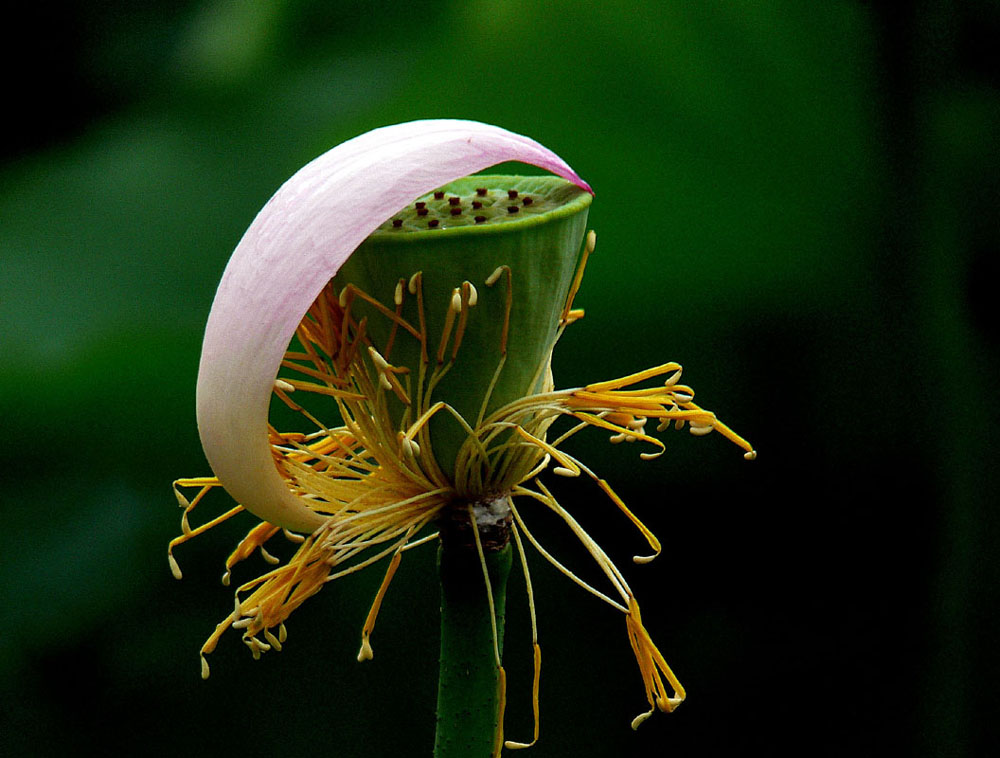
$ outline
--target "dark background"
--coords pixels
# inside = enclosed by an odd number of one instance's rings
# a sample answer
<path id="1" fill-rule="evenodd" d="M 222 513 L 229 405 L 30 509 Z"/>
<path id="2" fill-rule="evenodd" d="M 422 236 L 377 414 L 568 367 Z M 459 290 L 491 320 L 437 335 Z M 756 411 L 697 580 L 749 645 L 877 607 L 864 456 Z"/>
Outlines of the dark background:
<path id="1" fill-rule="evenodd" d="M 525 133 L 557 151 L 597 189 L 590 221 L 601 237 L 579 300 L 588 317 L 568 331 L 555 356 L 557 385 L 571 386 L 677 359 L 705 405 L 753 441 L 761 456 L 751 465 L 719 437 L 668 433 L 669 455 L 648 464 L 595 431 L 572 449 L 606 475 L 664 542 L 665 555 L 648 567 L 630 564 L 643 542 L 593 487 L 560 483 L 558 493 L 626 571 L 656 642 L 689 690 L 689 702 L 631 732 L 628 721 L 646 706 L 621 617 L 574 587 L 532 554 L 543 652 L 542 740 L 530 755 L 991 755 L 998 742 L 997 380 L 998 168 L 1000 10 L 996 2 L 921 2 L 894 9 L 872 2 L 420 2 L 113 2 L 28 3 L 3 21 L 4 135 L 0 159 L 0 754 L 61 755 L 98 750 L 140 755 L 428 755 L 433 738 L 437 634 L 433 549 L 408 553 L 380 617 L 372 663 L 355 663 L 360 628 L 382 572 L 375 569 L 331 586 L 292 617 L 286 649 L 255 664 L 233 633 L 223 638 L 208 682 L 200 681 L 197 649 L 233 602 L 218 582 L 223 560 L 248 521 L 212 532 L 177 551 L 186 579 L 171 579 L 164 545 L 180 528 L 170 480 L 205 473 L 192 406 L 201 332 L 227 256 L 261 205 L 293 170 L 333 145 L 378 125 L 426 117 L 471 117 Z M 530 735 L 530 642 L 521 579 L 513 579 L 508 629 L 509 737 Z M 541 517 L 537 529 L 551 550 L 589 577 L 594 571 L 566 531 Z"/>

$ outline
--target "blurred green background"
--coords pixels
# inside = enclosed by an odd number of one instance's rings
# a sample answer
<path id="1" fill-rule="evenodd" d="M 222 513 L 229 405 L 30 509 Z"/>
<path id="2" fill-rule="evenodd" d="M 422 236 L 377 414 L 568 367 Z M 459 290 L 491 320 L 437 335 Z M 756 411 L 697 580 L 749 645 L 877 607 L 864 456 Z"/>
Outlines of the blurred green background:
<path id="1" fill-rule="evenodd" d="M 643 542 L 593 487 L 562 483 L 557 492 L 627 572 L 652 634 L 690 693 L 678 713 L 654 717 L 633 734 L 627 724 L 646 705 L 621 617 L 571 585 L 532 554 L 543 650 L 542 739 L 531 755 L 993 755 L 998 743 L 997 402 L 997 309 L 1000 91 L 998 3 L 929 1 L 894 7 L 858 2 L 423 2 L 182 0 L 149 4 L 115 1 L 25 5 L 5 18 L 5 136 L 0 154 L 0 755 L 428 755 L 433 738 L 437 629 L 433 550 L 408 552 L 379 619 L 372 663 L 355 663 L 360 628 L 382 572 L 365 572 L 328 588 L 292 617 L 286 649 L 255 664 L 233 633 L 222 639 L 209 682 L 200 681 L 197 649 L 233 602 L 218 582 L 224 558 L 250 520 L 215 531 L 177 550 L 186 579 L 171 579 L 164 546 L 180 530 L 170 480 L 206 472 L 192 409 L 201 331 L 226 258 L 261 205 L 300 165 L 347 138 L 380 125 L 426 117 L 471 117 L 528 134 L 563 155 L 597 190 L 590 221 L 600 239 L 579 299 L 588 317 L 568 331 L 555 356 L 557 385 L 570 386 L 677 359 L 705 405 L 753 441 L 761 456 L 751 465 L 720 438 L 668 433 L 669 455 L 650 463 L 595 432 L 572 449 L 598 468 L 663 540 L 666 554 L 648 567 L 629 563 Z M 509 737 L 530 735 L 530 639 L 522 585 L 515 572 L 508 605 Z M 539 516 L 545 544 L 588 577 L 590 563 L 563 528 Z"/>

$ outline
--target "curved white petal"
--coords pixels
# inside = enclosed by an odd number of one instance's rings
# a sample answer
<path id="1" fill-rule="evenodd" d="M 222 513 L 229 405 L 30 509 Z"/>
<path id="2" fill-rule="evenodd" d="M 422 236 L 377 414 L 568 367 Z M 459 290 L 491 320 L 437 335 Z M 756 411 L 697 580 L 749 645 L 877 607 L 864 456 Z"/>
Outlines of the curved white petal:
<path id="1" fill-rule="evenodd" d="M 311 532 L 324 520 L 298 500 L 278 473 L 269 448 L 266 425 L 272 388 L 282 357 L 301 319 L 320 291 L 359 244 L 384 221 L 416 198 L 448 182 L 509 160 L 540 166 L 590 191 L 590 187 L 558 156 L 529 138 L 483 123 L 455 120 L 426 120 L 379 128 L 339 145 L 303 167 L 283 185 L 258 214 L 235 249 L 219 285 L 206 328 L 197 384 L 198 426 L 204 450 L 214 473 L 233 497 L 260 518 L 291 529 Z"/>

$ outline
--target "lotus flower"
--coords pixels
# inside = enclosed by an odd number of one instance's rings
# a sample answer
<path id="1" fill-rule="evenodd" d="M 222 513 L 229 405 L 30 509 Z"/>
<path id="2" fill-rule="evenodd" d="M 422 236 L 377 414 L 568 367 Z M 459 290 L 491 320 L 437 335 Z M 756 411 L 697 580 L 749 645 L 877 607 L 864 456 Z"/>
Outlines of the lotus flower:
<path id="1" fill-rule="evenodd" d="M 644 429 L 648 419 L 703 435 L 716 429 L 755 457 L 749 444 L 693 401 L 693 390 L 680 383 L 681 367 L 670 362 L 636 374 L 566 390 L 555 390 L 550 369 L 551 351 L 563 329 L 584 314 L 573 305 L 596 236 L 584 232 L 592 190 L 559 156 L 525 136 L 470 121 L 430 120 L 380 128 L 339 145 L 302 168 L 266 204 L 238 244 L 221 280 L 207 324 L 197 386 L 198 427 L 213 476 L 175 481 L 184 533 L 170 544 L 170 568 L 181 578 L 172 548 L 245 509 L 260 519 L 226 561 L 225 584 L 234 565 L 258 551 L 275 568 L 238 588 L 234 610 L 202 647 L 202 675 L 208 677 L 207 655 L 228 627 L 239 629 L 254 656 L 283 645 L 288 614 L 327 582 L 388 557 L 388 568 L 363 630 L 359 661 L 373 656 L 370 640 L 378 610 L 404 551 L 439 539 L 476 558 L 492 642 L 487 679 L 500 685 L 490 742 L 499 751 L 505 686 L 497 624 L 504 583 L 497 579 L 496 556 L 517 548 L 531 593 L 522 537 L 576 583 L 623 613 L 650 704 L 633 726 L 658 709 L 670 711 L 685 698 L 683 689 L 642 625 L 638 604 L 620 570 L 538 477 L 546 469 L 559 476 L 588 476 L 644 535 L 654 554 L 634 559 L 646 563 L 661 551 L 657 540 L 597 473 L 559 448 L 569 436 L 593 426 L 612 433 L 611 441 L 650 444 L 643 458 L 657 458 L 664 444 Z M 608 595 L 575 576 L 537 543 L 522 513 L 540 505 L 558 514 L 595 558 L 614 590 Z M 195 529 L 187 518 L 208 492 L 221 486 L 240 504 Z M 547 169 L 554 177 L 470 177 L 489 166 L 514 161 Z M 293 412 L 305 428 L 286 432 L 268 422 L 275 401 Z M 284 565 L 264 547 L 279 531 L 298 548 Z M 531 603 L 535 656 L 535 740 L 540 654 Z M 442 628 L 442 664 L 453 641 L 465 639 Z M 561 418 L 573 423 L 551 440 L 552 425 Z"/>

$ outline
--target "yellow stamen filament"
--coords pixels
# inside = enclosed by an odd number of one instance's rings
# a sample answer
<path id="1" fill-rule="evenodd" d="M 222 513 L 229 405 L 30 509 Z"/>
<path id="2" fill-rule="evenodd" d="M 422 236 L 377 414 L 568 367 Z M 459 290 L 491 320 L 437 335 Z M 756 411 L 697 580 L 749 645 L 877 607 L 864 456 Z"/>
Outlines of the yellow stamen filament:
<path id="1" fill-rule="evenodd" d="M 512 524 L 512 533 L 516 546 L 525 580 L 531 624 L 533 651 L 533 667 L 532 706 L 534 726 L 532 740 L 526 743 L 509 740 L 505 741 L 504 746 L 509 749 L 521 749 L 533 746 L 539 738 L 540 718 L 539 692 L 540 688 L 541 652 L 538 642 L 536 617 L 534 599 L 529 569 L 526 556 L 516 524 Z"/>
<path id="2" fill-rule="evenodd" d="M 503 273 L 506 275 L 507 282 L 505 302 L 505 311 L 504 320 L 501 333 L 500 348 L 501 354 L 505 356 L 507 352 L 507 345 L 510 322 L 510 316 L 513 302 L 512 285 L 512 273 L 509 266 L 503 265 L 493 271 L 486 281 L 487 287 L 493 287 Z"/>
<path id="3" fill-rule="evenodd" d="M 573 312 L 573 302 L 580 288 L 586 265 L 588 258 L 592 254 L 596 247 L 596 234 L 592 229 L 587 235 L 584 249 L 568 294 L 560 319 L 561 323 L 565 325 L 571 322 L 577 318 L 569 318 Z"/>

